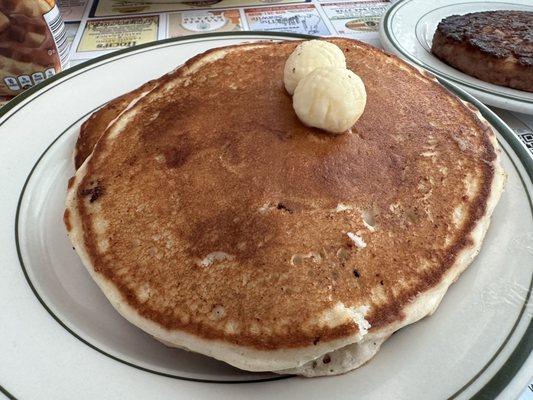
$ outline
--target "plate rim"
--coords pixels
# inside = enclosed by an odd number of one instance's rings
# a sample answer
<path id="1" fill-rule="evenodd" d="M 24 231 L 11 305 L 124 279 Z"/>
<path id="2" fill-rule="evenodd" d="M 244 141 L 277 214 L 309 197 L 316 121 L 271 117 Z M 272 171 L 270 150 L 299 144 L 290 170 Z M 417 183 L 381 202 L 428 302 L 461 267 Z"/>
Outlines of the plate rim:
<path id="1" fill-rule="evenodd" d="M 415 56 L 406 51 L 394 34 L 392 27 L 394 17 L 398 10 L 409 3 L 420 0 L 399 0 L 390 6 L 383 15 L 380 24 L 379 32 L 381 41 L 384 46 L 400 55 L 406 60 L 419 66 L 427 70 L 441 78 L 450 81 L 454 84 L 466 89 L 468 91 L 475 91 L 478 96 L 483 97 L 483 101 L 492 102 L 487 100 L 488 96 L 498 100 L 500 104 L 493 104 L 499 107 L 520 112 L 519 107 L 523 110 L 525 108 L 533 110 L 533 100 L 525 99 L 506 94 L 495 93 L 483 86 L 482 85 L 488 83 L 474 77 L 470 78 L 483 83 L 480 85 L 475 85 L 463 80 L 450 75 L 442 71 L 437 67 L 429 65 Z M 454 3 L 432 9 L 432 10 L 457 4 L 457 5 L 481 2 L 481 0 L 471 0 L 461 3 Z M 493 1 L 495 3 L 501 3 L 516 4 L 503 0 L 501 1 Z M 486 2 L 491 2 L 490 0 L 486 0 Z"/>
<path id="2" fill-rule="evenodd" d="M 5 109 L 0 109 L 0 126 L 4 124 L 8 119 L 32 101 L 32 98 L 18 110 L 4 118 L 15 107 L 36 93 L 43 94 L 47 91 L 43 89 L 60 79 L 76 72 L 88 66 L 107 60 L 120 59 L 123 54 L 132 53 L 144 48 L 159 46 L 163 44 L 210 37 L 227 37 L 252 36 L 256 35 L 272 39 L 293 38 L 302 39 L 317 38 L 315 36 L 278 32 L 240 31 L 238 32 L 210 33 L 168 39 L 149 43 L 125 49 L 90 60 L 60 73 L 23 93 L 6 105 Z M 528 358 L 533 348 L 533 322 L 531 320 L 522 337 L 509 357 L 492 377 L 471 399 L 485 399 L 487 395 L 495 397 L 511 382 L 514 376 Z M 486 119 L 495 127 L 514 152 L 524 167 L 531 180 L 533 181 L 533 158 L 530 157 L 526 148 L 519 140 L 508 126 L 493 112 L 463 89 L 443 79 L 439 79 L 440 83 L 453 93 L 475 105 Z M 15 239 L 18 243 L 18 215 L 22 197 L 29 181 L 36 166 L 43 156 L 62 134 L 55 138 L 39 157 L 26 179 L 23 189 L 20 193 L 15 224 Z M 497 355 L 499 350 L 484 368 L 473 378 L 472 382 L 481 374 Z M 17 399 L 0 385 L 0 392 L 6 394 L 9 398 Z M 522 310 L 509 336 L 513 333 L 514 329 L 521 320 L 524 309 Z M 24 273 L 27 281 L 37 298 L 41 301 L 34 289 L 25 272 Z M 528 292 L 524 305 L 528 303 L 531 293 L 532 279 Z M 470 381 L 459 392 L 453 393 L 451 400 L 465 390 Z M 19 249 L 17 243 L 17 251 L 21 265 L 24 269 Z M 75 334 L 73 335 L 87 344 L 89 344 Z M 118 361 L 125 362 L 113 356 L 108 355 Z M 528 198 L 531 207 L 531 199 L 527 190 Z M 51 314 L 65 329 L 66 327 Z M 50 313 L 47 307 L 41 302 L 45 309 Z M 163 375 L 156 371 L 148 371 Z M 232 383 L 231 382 L 215 382 L 217 383 Z M 524 184 L 521 173 L 520 178 Z M 186 380 L 197 380 L 186 378 Z M 124 362 L 131 366 L 138 367 Z M 505 341 L 501 347 L 505 346 Z M 68 328 L 69 333 L 73 334 Z M 238 382 L 244 383 L 249 381 Z"/>

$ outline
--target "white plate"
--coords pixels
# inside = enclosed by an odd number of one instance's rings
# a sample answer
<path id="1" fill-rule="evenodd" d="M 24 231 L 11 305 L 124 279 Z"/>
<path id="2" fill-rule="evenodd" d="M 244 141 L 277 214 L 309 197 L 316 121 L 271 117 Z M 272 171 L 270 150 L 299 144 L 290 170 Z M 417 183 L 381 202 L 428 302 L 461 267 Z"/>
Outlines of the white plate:
<path id="1" fill-rule="evenodd" d="M 532 161 L 524 156 L 525 148 L 491 111 L 479 104 L 483 112 L 500 133 L 499 139 L 505 151 L 503 158 L 509 179 L 481 253 L 473 264 L 450 290 L 435 315 L 402 330 L 385 343 L 377 357 L 362 368 L 343 376 L 309 379 L 242 372 L 203 356 L 166 348 L 121 318 L 112 308 L 84 269 L 66 237 L 62 217 L 67 178 L 73 174 L 71 152 L 81 123 L 89 114 L 112 98 L 170 70 L 196 54 L 213 47 L 260 39 L 295 38 L 285 34 L 231 33 L 175 39 L 127 50 L 78 66 L 25 93 L 0 111 L 0 383 L 6 392 L 19 399 L 250 399 L 292 398 L 297 399 L 443 399 L 494 398 L 503 390 L 500 399 L 510 399 L 523 388 L 533 365 L 531 354 L 531 291 L 533 260 L 533 220 L 531 206 L 532 183 L 527 171 L 532 172 Z M 463 92 L 458 91 L 462 97 L 477 102 Z M 237 385 L 226 383 L 249 382 Z"/>
<path id="2" fill-rule="evenodd" d="M 408 61 L 424 68 L 439 76 L 456 84 L 486 104 L 510 110 L 529 114 L 533 114 L 533 93 L 513 89 L 485 82 L 462 72 L 446 64 L 433 55 L 430 50 L 434 33 L 438 24 L 442 19 L 451 15 L 460 15 L 472 12 L 503 9 L 533 11 L 533 2 L 529 0 L 497 1 L 477 0 L 403 0 L 392 5 L 383 16 L 380 26 L 380 39 L 385 49 L 398 55 Z"/>

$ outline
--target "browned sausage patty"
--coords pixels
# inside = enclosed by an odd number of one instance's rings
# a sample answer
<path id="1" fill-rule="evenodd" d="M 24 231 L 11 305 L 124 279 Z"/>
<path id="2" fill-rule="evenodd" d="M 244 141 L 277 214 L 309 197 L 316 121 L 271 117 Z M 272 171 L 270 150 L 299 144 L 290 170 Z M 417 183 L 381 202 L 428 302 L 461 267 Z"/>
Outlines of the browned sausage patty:
<path id="1" fill-rule="evenodd" d="M 500 10 L 449 16 L 440 22 L 434 35 L 432 47 L 432 52 L 441 60 L 465 73 L 488 82 L 521 90 L 533 92 L 533 12 Z"/>

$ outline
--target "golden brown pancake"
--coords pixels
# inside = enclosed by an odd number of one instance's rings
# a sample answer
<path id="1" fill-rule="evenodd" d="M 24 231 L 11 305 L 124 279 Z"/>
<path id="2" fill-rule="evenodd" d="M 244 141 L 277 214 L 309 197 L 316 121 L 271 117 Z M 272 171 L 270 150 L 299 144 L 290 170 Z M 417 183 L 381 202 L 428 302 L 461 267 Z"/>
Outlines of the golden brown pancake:
<path id="1" fill-rule="evenodd" d="M 433 312 L 448 287 L 476 255 L 504 182 L 493 131 L 472 108 L 440 86 L 433 78 L 394 57 L 353 39 L 330 39 L 345 51 L 348 67 L 362 78 L 367 90 L 366 110 L 348 134 L 332 135 L 303 125 L 296 116 L 282 82 L 284 62 L 298 42 L 265 43 L 216 49 L 194 58 L 117 117 L 104 134 L 70 183 L 65 220 L 71 238 L 86 267 L 120 313 L 164 343 L 207 354 L 247 370 L 286 370 L 312 375 L 343 372 L 368 360 L 392 332 Z M 325 368 L 343 349 L 351 350 L 359 344 L 367 349 L 343 367 Z M 85 144 L 90 149 L 95 138 Z"/>

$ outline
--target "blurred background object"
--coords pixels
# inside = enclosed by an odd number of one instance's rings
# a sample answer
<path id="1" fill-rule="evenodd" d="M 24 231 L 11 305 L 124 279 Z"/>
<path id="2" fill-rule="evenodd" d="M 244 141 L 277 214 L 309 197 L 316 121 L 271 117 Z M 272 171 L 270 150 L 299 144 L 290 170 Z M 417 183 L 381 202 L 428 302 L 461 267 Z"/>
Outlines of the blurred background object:
<path id="1" fill-rule="evenodd" d="M 54 75 L 66 67 L 68 56 L 68 48 L 65 29 L 59 9 L 54 0 L 0 0 L 0 96 L 13 97 L 26 89 Z"/>

